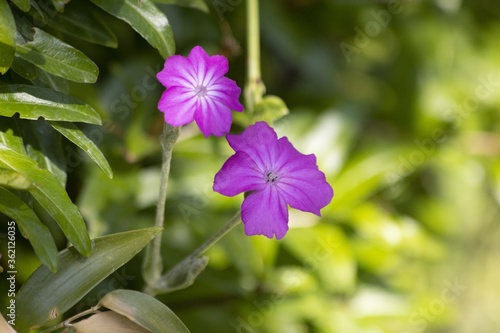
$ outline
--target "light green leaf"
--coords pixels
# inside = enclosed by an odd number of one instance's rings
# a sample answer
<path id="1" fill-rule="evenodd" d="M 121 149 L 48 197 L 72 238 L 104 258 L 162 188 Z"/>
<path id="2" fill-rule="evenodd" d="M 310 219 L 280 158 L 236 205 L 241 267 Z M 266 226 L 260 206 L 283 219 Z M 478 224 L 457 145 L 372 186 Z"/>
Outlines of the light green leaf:
<path id="1" fill-rule="evenodd" d="M 135 323 L 153 333 L 189 333 L 189 331 L 179 318 L 165 305 L 153 297 L 137 291 L 118 289 L 108 293 L 100 300 L 99 304 L 109 309 L 126 317 Z"/>
<path id="2" fill-rule="evenodd" d="M 5 0 L 0 0 L 0 74 L 4 74 L 8 71 L 13 61 L 16 48 L 15 49 L 16 44 L 15 40 L 16 34 L 16 25 L 11 11 L 9 6 Z"/>
<path id="3" fill-rule="evenodd" d="M 86 227 L 82 217 L 76 206 L 72 203 L 65 190 L 60 184 L 54 175 L 48 171 L 39 168 L 33 160 L 4 146 L 0 146 L 0 164 L 25 176 L 28 180 L 32 182 L 33 187 L 29 191 L 33 197 L 37 200 L 56 221 L 63 232 L 68 239 L 75 247 L 79 252 L 85 255 L 90 255 L 90 241 Z"/>
<path id="4" fill-rule="evenodd" d="M 113 178 L 113 174 L 110 166 L 106 159 L 102 153 L 92 140 L 89 139 L 82 130 L 79 129 L 75 124 L 67 122 L 50 122 L 51 126 L 63 135 L 69 140 L 78 146 L 104 171 L 109 178 Z"/>
<path id="5" fill-rule="evenodd" d="M 20 120 L 19 122 L 22 128 L 23 138 L 24 144 L 26 148 L 28 156 L 37 163 L 38 167 L 50 171 L 64 188 L 66 185 L 66 162 L 62 148 L 61 137 L 57 132 L 53 130 L 47 122 L 40 119 L 36 121 L 24 120 Z"/>
<path id="6" fill-rule="evenodd" d="M 65 78 L 72 81 L 86 83 L 92 83 L 96 82 L 98 75 L 98 67 L 86 56 L 82 52 L 63 42 L 49 34 L 37 28 L 33 28 L 33 40 L 23 44 L 18 42 L 16 52 L 18 56 L 51 74 Z"/>
<path id="7" fill-rule="evenodd" d="M 129 24 L 154 47 L 158 50 L 162 57 L 166 58 L 175 53 L 175 45 L 172 31 L 167 18 L 150 0 L 118 0 L 114 1 L 100 0 L 90 0 L 94 3 L 114 16 L 121 19 Z"/>
<path id="8" fill-rule="evenodd" d="M 209 8 L 205 1 L 201 0 L 152 0 L 157 3 L 167 4 L 171 4 L 179 6 L 187 7 L 197 9 L 203 12 L 207 13 L 209 12 Z"/>
<path id="9" fill-rule="evenodd" d="M 75 333 L 96 333 L 109 332 L 132 333 L 151 333 L 151 332 L 134 323 L 127 318 L 119 314 L 111 311 L 97 313 L 86 319 L 78 322 L 71 326 Z"/>
<path id="10" fill-rule="evenodd" d="M 55 273 L 50 272 L 45 266 L 39 267 L 22 286 L 16 297 L 17 313 L 17 319 L 16 328 L 23 332 L 46 323 L 51 319 L 57 318 L 73 306 L 100 282 L 127 262 L 133 257 L 158 233 L 163 229 L 155 227 L 114 234 L 97 238 L 92 241 L 92 255 L 86 258 L 81 256 L 73 247 L 64 250 L 59 253 L 59 270 Z"/>
<path id="11" fill-rule="evenodd" d="M 15 4 L 18 8 L 25 12 L 28 12 L 30 9 L 30 4 L 29 0 L 11 0 L 11 2 Z"/>
<path id="12" fill-rule="evenodd" d="M 26 154 L 26 149 L 25 149 L 20 129 L 17 122 L 12 118 L 1 117 L 0 120 L 0 143 L 9 148 L 19 153 Z"/>
<path id="13" fill-rule="evenodd" d="M 59 13 L 65 12 L 65 5 L 71 1 L 69 0 L 52 0 L 52 3 L 53 5 Z"/>
<path id="14" fill-rule="evenodd" d="M 0 168 L 0 186 L 4 186 L 9 188 L 21 190 L 26 190 L 31 188 L 31 182 L 23 175 L 15 171 L 8 169 Z"/>
<path id="15" fill-rule="evenodd" d="M 54 91 L 50 89 L 25 85 L 5 85 L 0 87 L 0 116 L 10 117 L 19 112 L 20 118 L 36 120 L 41 117 L 47 120 L 75 122 L 82 122 L 101 125 L 101 120 L 99 114 L 89 105 L 71 96 Z"/>
<path id="16" fill-rule="evenodd" d="M 23 236 L 29 240 L 36 254 L 42 263 L 47 266 L 54 273 L 57 269 L 58 262 L 57 249 L 55 243 L 49 230 L 45 225 L 41 223 L 37 216 L 26 203 L 13 193 L 4 188 L 0 187 L 0 211 L 4 214 L 12 218 L 17 224 Z"/>
<path id="17" fill-rule="evenodd" d="M 103 20 L 97 18 L 89 7 L 89 5 L 77 2 L 73 2 L 68 6 L 66 7 L 63 14 L 57 14 L 49 20 L 49 26 L 56 28 L 62 32 L 80 39 L 93 43 L 109 47 L 116 48 L 118 45 L 117 37 Z"/>

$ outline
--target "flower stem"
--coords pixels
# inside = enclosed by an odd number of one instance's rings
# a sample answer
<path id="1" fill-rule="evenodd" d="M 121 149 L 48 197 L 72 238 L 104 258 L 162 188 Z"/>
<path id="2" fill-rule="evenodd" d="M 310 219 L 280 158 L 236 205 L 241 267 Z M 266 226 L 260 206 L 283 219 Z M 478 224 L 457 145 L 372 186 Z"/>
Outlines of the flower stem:
<path id="1" fill-rule="evenodd" d="M 167 195 L 168 181 L 169 177 L 172 154 L 173 147 L 180 133 L 180 127 L 173 127 L 165 123 L 161 139 L 162 149 L 162 156 L 161 179 L 155 221 L 155 227 L 163 227 L 164 223 L 165 209 L 165 203 Z M 143 264 L 143 275 L 144 279 L 148 285 L 154 285 L 155 283 L 161 275 L 163 268 L 161 253 L 162 234 L 161 233 L 155 237 L 146 249 L 146 252 Z"/>
<path id="2" fill-rule="evenodd" d="M 78 319 L 88 315 L 98 313 L 100 308 L 102 307 L 99 304 L 89 309 L 77 314 L 58 324 L 57 325 L 39 332 L 41 333 L 45 333 L 52 332 L 59 329 L 66 327 L 70 327 L 72 322 Z"/>
<path id="3" fill-rule="evenodd" d="M 249 112 L 253 112 L 257 104 L 261 101 L 265 91 L 265 87 L 262 81 L 260 63 L 260 37 L 259 14 L 259 0 L 247 0 L 247 45 L 248 51 L 247 60 L 247 66 L 248 70 L 247 81 L 245 89 L 245 96 L 247 109 Z"/>

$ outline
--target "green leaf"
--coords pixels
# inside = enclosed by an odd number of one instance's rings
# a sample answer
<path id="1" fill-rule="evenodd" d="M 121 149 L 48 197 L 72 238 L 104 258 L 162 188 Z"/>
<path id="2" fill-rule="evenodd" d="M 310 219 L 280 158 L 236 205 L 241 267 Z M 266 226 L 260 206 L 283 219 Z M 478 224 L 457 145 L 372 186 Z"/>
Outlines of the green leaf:
<path id="1" fill-rule="evenodd" d="M 28 180 L 32 182 L 33 187 L 29 191 L 34 198 L 39 202 L 56 221 L 63 232 L 68 239 L 81 254 L 90 255 L 90 241 L 86 227 L 82 217 L 76 206 L 72 203 L 65 190 L 61 185 L 53 174 L 46 170 L 40 169 L 33 160 L 4 146 L 0 146 L 0 164 L 25 176 Z"/>
<path id="2" fill-rule="evenodd" d="M 0 187 L 0 211 L 4 214 L 10 217 L 15 221 L 17 221 L 18 226 L 23 236 L 29 240 L 36 254 L 42 263 L 48 267 L 54 273 L 57 269 L 58 262 L 57 249 L 55 243 L 49 230 L 45 225 L 41 223 L 37 216 L 29 206 L 16 195 L 4 188 Z"/>
<path id="3" fill-rule="evenodd" d="M 29 0 L 11 0 L 11 2 L 15 4 L 18 8 L 25 12 L 28 12 L 30 9 L 31 8 Z"/>
<path id="4" fill-rule="evenodd" d="M 208 258 L 205 256 L 197 258 L 190 258 L 186 261 L 175 267 L 164 275 L 159 278 L 155 283 L 153 289 L 156 294 L 161 294 L 171 292 L 177 290 L 186 288 L 193 284 L 198 276 L 206 267 L 208 263 Z"/>
<path id="5" fill-rule="evenodd" d="M 0 86 L 0 116 L 10 117 L 19 112 L 20 118 L 36 120 L 41 117 L 47 120 L 75 122 L 82 122 L 100 125 L 101 121 L 99 114 L 89 105 L 71 96 L 54 91 L 50 89 L 25 85 L 14 85 L 8 85 Z"/>
<path id="6" fill-rule="evenodd" d="M 75 124 L 67 122 L 50 122 L 51 126 L 63 135 L 69 140 L 78 146 L 103 170 L 110 179 L 113 177 L 113 174 L 110 166 L 105 157 L 93 141 L 88 138 L 83 131 L 78 128 Z"/>
<path id="7" fill-rule="evenodd" d="M 98 75 L 98 67 L 86 56 L 82 52 L 63 42 L 49 34 L 37 28 L 33 28 L 33 40 L 23 44 L 17 43 L 16 54 L 20 57 L 51 74 L 65 78 L 72 81 L 84 83 L 92 83 L 96 82 Z"/>
<path id="8" fill-rule="evenodd" d="M 106 11 L 129 24 L 154 47 L 158 50 L 162 57 L 166 58 L 175 53 L 175 45 L 172 31 L 167 18 L 150 0 L 118 0 L 114 1 L 102 0 L 90 0 L 94 3 Z"/>
<path id="9" fill-rule="evenodd" d="M 109 47 L 116 48 L 118 45 L 117 37 L 103 20 L 97 18 L 87 4 L 83 4 L 78 2 L 71 2 L 69 6 L 65 7 L 64 14 L 58 14 L 50 19 L 48 25 L 64 33 L 89 42 Z"/>
<path id="10" fill-rule="evenodd" d="M 109 332 L 132 333 L 151 333 L 151 332 L 134 323 L 127 318 L 119 314 L 112 311 L 103 312 L 97 313 L 86 319 L 78 322 L 72 325 L 72 330 L 77 333 L 96 333 Z"/>
<path id="11" fill-rule="evenodd" d="M 126 317 L 135 323 L 153 333 L 189 333 L 189 331 L 179 318 L 165 305 L 153 297 L 137 291 L 119 289 L 110 292 L 103 297 L 99 303 L 103 306 Z"/>
<path id="12" fill-rule="evenodd" d="M 15 57 L 11 67 L 17 74 L 24 78 L 28 80 L 33 80 L 36 78 L 37 74 L 37 67 L 21 58 L 17 57 Z"/>
<path id="13" fill-rule="evenodd" d="M 9 188 L 21 190 L 26 190 L 31 188 L 31 182 L 23 175 L 15 171 L 8 169 L 0 168 L 0 186 L 4 186 Z"/>
<path id="14" fill-rule="evenodd" d="M 9 6 L 5 0 L 0 0 L 0 74 L 5 74 L 10 67 L 13 61 L 15 53 L 16 47 L 15 49 L 16 44 L 15 40 L 16 36 L 16 26 L 15 21 Z"/>
<path id="15" fill-rule="evenodd" d="M 52 3 L 53 5 L 59 13 L 65 12 L 65 5 L 71 0 L 52 0 Z"/>
<path id="16" fill-rule="evenodd" d="M 50 272 L 45 266 L 39 267 L 22 286 L 16 297 L 17 313 L 17 319 L 16 328 L 23 332 L 31 328 L 38 327 L 53 319 L 57 318 L 73 306 L 101 281 L 127 262 L 139 252 L 162 228 L 154 227 L 110 235 L 97 238 L 92 241 L 92 255 L 86 258 L 81 256 L 73 247 L 64 250 L 59 253 L 59 270 L 55 273 Z"/>
<path id="17" fill-rule="evenodd" d="M 22 129 L 24 144 L 26 148 L 28 156 L 37 163 L 38 167 L 50 171 L 57 179 L 61 186 L 66 187 L 66 162 L 62 148 L 61 137 L 57 132 L 53 130 L 47 122 L 40 119 L 36 121 L 30 121 L 22 120 L 20 121 Z"/>
<path id="18" fill-rule="evenodd" d="M 208 13 L 209 13 L 209 8 L 205 1 L 201 0 L 153 0 L 155 3 L 170 4 L 197 9 L 203 12 Z"/>
<path id="19" fill-rule="evenodd" d="M 0 143 L 9 148 L 19 153 L 26 154 L 26 149 L 25 149 L 20 129 L 17 122 L 12 118 L 1 117 L 0 120 Z"/>

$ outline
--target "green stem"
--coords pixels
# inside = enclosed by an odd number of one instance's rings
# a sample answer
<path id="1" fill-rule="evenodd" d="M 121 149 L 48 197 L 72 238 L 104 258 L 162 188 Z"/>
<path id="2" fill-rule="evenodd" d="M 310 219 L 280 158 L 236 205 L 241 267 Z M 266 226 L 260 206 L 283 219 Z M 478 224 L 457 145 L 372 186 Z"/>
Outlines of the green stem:
<path id="1" fill-rule="evenodd" d="M 57 325 L 39 332 L 41 333 L 45 333 L 52 332 L 59 329 L 66 327 L 70 327 L 72 322 L 82 317 L 92 314 L 98 313 L 101 306 L 99 304 L 89 309 L 77 314 L 58 324 Z"/>
<path id="2" fill-rule="evenodd" d="M 248 111 L 253 112 L 257 104 L 261 101 L 265 91 L 265 87 L 262 81 L 260 63 L 260 37 L 259 14 L 259 0 L 247 0 L 247 45 L 248 51 L 247 61 L 248 73 L 245 91 L 245 97 Z"/>
<path id="3" fill-rule="evenodd" d="M 168 183 L 173 148 L 180 132 L 180 127 L 173 127 L 165 123 L 161 139 L 163 160 L 162 158 L 161 177 L 160 186 L 155 221 L 155 226 L 163 228 L 165 212 L 165 204 L 167 195 Z M 146 249 L 146 252 L 143 264 L 143 276 L 147 285 L 154 285 L 155 283 L 161 275 L 163 268 L 161 253 L 162 234 L 160 233 L 151 242 Z"/>
<path id="4" fill-rule="evenodd" d="M 171 290 L 170 285 L 172 281 L 178 280 L 178 277 L 186 274 L 186 269 L 190 270 L 190 266 L 194 261 L 195 259 L 200 257 L 209 249 L 229 232 L 237 226 L 241 221 L 241 214 L 239 210 L 233 218 L 210 238 L 203 243 L 188 256 L 162 276 L 158 285 L 154 288 L 148 288 L 147 291 L 153 296 L 159 293 L 165 292 L 167 290 Z"/>

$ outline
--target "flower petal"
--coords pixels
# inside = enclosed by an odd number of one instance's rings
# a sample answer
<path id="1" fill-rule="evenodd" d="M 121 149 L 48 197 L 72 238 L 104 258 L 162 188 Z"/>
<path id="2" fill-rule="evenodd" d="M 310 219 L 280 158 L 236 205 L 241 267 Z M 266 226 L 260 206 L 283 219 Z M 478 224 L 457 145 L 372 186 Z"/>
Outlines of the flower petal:
<path id="1" fill-rule="evenodd" d="M 228 71 L 228 62 L 226 57 L 219 55 L 210 56 L 205 52 L 203 48 L 199 46 L 195 46 L 191 51 L 188 57 L 192 64 L 196 74 L 197 78 L 197 84 L 205 87 L 209 87 L 216 80 L 225 75 Z"/>
<path id="2" fill-rule="evenodd" d="M 198 98 L 194 119 L 205 137 L 211 135 L 218 136 L 222 136 L 229 132 L 232 121 L 232 114 L 230 109 L 226 106 L 218 102 L 213 100 L 209 97 L 205 97 L 203 98 Z"/>
<path id="3" fill-rule="evenodd" d="M 258 122 L 249 127 L 239 135 L 234 135 L 228 134 L 226 137 L 229 144 L 236 151 L 244 151 L 249 155 L 264 172 L 272 166 L 278 154 L 277 145 L 277 135 L 273 129 L 265 122 Z"/>
<path id="4" fill-rule="evenodd" d="M 242 206 L 242 219 L 244 226 L 246 235 L 263 235 L 271 239 L 275 235 L 277 239 L 281 239 L 286 233 L 288 229 L 288 211 L 286 203 L 276 190 L 271 186 L 267 186 L 264 190 L 260 191 L 252 192 L 244 199 Z"/>
<path id="5" fill-rule="evenodd" d="M 221 77 L 214 82 L 208 89 L 208 95 L 212 98 L 217 100 L 226 105 L 231 109 L 237 111 L 243 111 L 243 105 L 239 102 L 239 98 L 241 93 L 241 88 L 237 86 L 236 82 L 226 77 Z"/>
<path id="6" fill-rule="evenodd" d="M 158 104 L 158 109 L 164 113 L 165 122 L 173 126 L 179 126 L 184 125 L 193 121 L 196 109 L 196 97 L 192 91 L 183 87 L 170 87 L 162 95 Z"/>
<path id="7" fill-rule="evenodd" d="M 224 164 L 219 172 L 215 176 L 214 181 L 213 190 L 227 196 L 233 196 L 243 192 L 255 191 L 264 189 L 266 186 L 262 174 L 249 155 L 240 151 L 229 158 Z"/>
<path id="8" fill-rule="evenodd" d="M 167 88 L 178 86 L 188 87 L 192 88 L 196 87 L 197 79 L 196 72 L 191 61 L 185 57 L 178 55 L 174 55 L 168 58 L 167 58 L 164 65 L 164 69 L 157 74 L 157 79 Z"/>
<path id="9" fill-rule="evenodd" d="M 324 173 L 319 170 L 314 155 L 305 155 L 296 150 L 285 136 L 278 141 L 279 158 L 276 162 L 276 166 L 280 175 L 279 184 L 276 184 L 282 197 L 283 197 L 287 204 L 294 208 L 320 215 L 320 209 L 327 205 L 333 199 L 333 189 L 327 182 Z"/>

